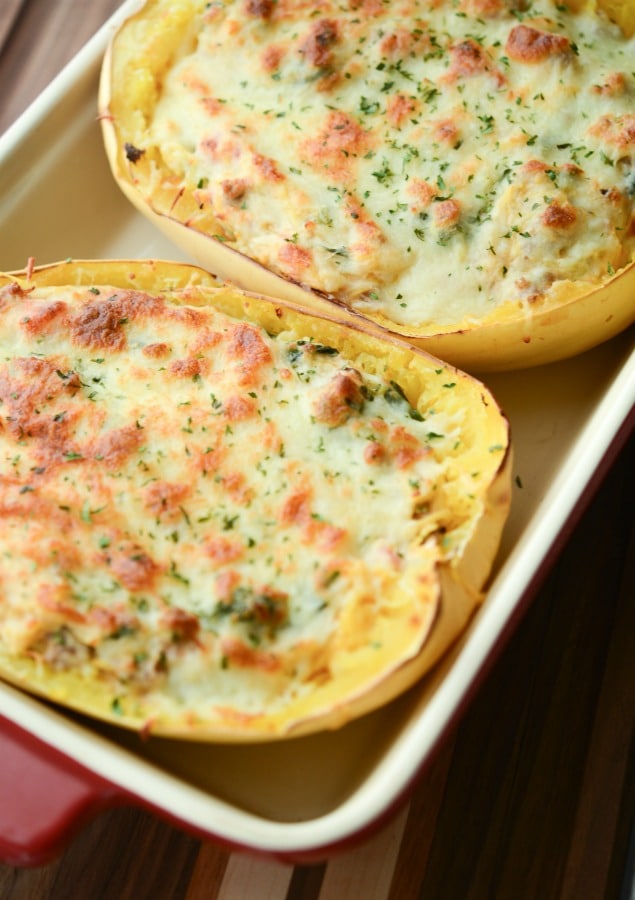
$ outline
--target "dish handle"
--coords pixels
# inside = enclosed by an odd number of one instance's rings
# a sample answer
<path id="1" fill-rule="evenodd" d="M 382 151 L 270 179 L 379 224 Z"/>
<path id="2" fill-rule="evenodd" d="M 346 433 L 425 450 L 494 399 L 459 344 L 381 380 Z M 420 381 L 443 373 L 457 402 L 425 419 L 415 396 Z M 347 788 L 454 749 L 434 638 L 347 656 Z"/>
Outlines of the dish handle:
<path id="1" fill-rule="evenodd" d="M 105 808 L 124 803 L 126 798 L 121 790 L 4 717 L 0 716 L 0 861 L 15 866 L 40 865 L 49 861 L 58 854 L 79 829 Z"/>

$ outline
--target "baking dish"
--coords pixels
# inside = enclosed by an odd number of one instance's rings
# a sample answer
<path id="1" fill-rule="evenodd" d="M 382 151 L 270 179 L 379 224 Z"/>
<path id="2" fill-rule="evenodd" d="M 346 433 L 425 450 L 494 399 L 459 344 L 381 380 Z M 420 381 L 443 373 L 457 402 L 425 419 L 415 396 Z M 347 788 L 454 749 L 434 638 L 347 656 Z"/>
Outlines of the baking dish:
<path id="1" fill-rule="evenodd" d="M 90 815 L 102 806 L 120 802 L 144 804 L 197 833 L 230 845 L 293 861 L 317 859 L 362 836 L 388 814 L 401 799 L 471 695 L 498 648 L 531 600 L 531 593 L 564 536 L 569 519 L 631 425 L 635 391 L 635 358 L 632 331 L 570 362 L 487 379 L 511 421 L 516 449 L 513 509 L 486 604 L 462 642 L 433 675 L 390 706 L 338 732 L 286 742 L 276 747 L 227 748 L 154 739 L 148 742 L 67 714 L 0 684 L 3 759 L 2 857 L 8 861 L 34 861 L 52 852 Z M 30 255 L 40 264 L 67 257 L 147 256 L 177 258 L 183 256 L 130 208 L 109 176 L 96 119 L 97 76 L 103 51 L 114 22 L 104 28 L 0 142 L 0 269 L 22 268 Z M 125 4 L 117 18 L 136 4 Z M 31 805 L 23 805 L 31 787 Z"/>

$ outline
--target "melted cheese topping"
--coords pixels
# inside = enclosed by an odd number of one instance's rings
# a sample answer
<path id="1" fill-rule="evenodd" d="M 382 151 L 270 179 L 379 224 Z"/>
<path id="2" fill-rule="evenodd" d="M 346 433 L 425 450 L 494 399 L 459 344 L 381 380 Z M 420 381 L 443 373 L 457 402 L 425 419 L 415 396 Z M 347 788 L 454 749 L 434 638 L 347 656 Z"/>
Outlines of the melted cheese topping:
<path id="1" fill-rule="evenodd" d="M 130 694 L 153 696 L 156 710 L 168 701 L 192 709 L 228 707 L 227 717 L 280 708 L 292 697 L 333 676 L 342 657 L 368 641 L 379 615 L 388 627 L 398 598 L 412 605 L 413 640 L 418 634 L 416 597 L 436 615 L 436 565 L 460 556 L 484 504 L 484 492 L 507 447 L 493 446 L 475 472 L 464 461 L 483 437 L 465 428 L 464 394 L 453 403 L 455 385 L 450 368 L 431 368 L 431 380 L 449 403 L 411 406 L 398 385 L 366 371 L 311 335 L 272 337 L 263 329 L 210 308 L 180 305 L 160 295 L 107 287 L 22 289 L 15 282 L 0 290 L 0 644 L 14 657 L 24 656 L 56 671 L 75 671 L 108 687 L 116 713 Z"/>
<path id="2" fill-rule="evenodd" d="M 425 330 L 519 313 L 518 307 L 549 302 L 551 285 L 565 281 L 599 283 L 630 261 L 634 250 L 635 146 L 635 45 L 601 14 L 568 11 L 562 3 L 485 0 L 298 2 L 262 0 L 204 2 L 180 2 L 164 23 L 183 37 L 163 73 L 149 76 L 156 31 L 139 44 L 138 74 L 132 66 L 130 91 L 154 96 L 148 119 L 128 149 L 129 160 L 159 147 L 162 167 L 154 174 L 195 195 L 200 210 L 188 223 L 214 221 L 214 235 L 288 278 L 344 299 L 360 311 Z"/>

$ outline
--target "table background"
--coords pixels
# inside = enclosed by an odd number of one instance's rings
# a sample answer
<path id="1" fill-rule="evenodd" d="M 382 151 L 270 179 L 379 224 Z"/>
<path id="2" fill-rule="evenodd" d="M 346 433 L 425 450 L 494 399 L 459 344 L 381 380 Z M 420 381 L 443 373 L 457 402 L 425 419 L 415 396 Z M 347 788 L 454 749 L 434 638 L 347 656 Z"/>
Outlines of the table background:
<path id="1" fill-rule="evenodd" d="M 346 852 L 313 866 L 294 866 L 227 852 L 213 843 L 202 841 L 139 809 L 122 808 L 102 813 L 72 838 L 61 856 L 46 865 L 26 870 L 0 864 L 0 900 L 145 900 L 239 900 L 244 897 L 263 900 L 480 900 L 630 900 L 631 828 L 635 813 L 635 533 L 633 512 L 635 501 L 635 440 L 631 438 L 613 463 L 606 478 L 579 521 L 521 625 L 496 662 L 467 710 L 421 777 L 408 804 L 375 835 Z M 4 131 L 119 4 L 116 0 L 0 0 L 0 133 Z"/>

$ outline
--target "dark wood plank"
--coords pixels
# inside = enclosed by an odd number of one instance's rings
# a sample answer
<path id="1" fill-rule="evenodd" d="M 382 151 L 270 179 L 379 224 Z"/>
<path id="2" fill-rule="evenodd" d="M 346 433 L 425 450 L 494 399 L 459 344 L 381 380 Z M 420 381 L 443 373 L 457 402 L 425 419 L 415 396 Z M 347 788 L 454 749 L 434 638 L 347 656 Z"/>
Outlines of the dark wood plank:
<path id="1" fill-rule="evenodd" d="M 635 654 L 635 532 L 632 526 L 633 480 L 632 458 L 621 471 L 623 478 L 623 521 L 626 527 L 624 538 L 625 554 L 623 567 L 617 565 L 614 577 L 621 579 L 613 626 L 611 630 L 604 674 L 595 710 L 591 738 L 563 883 L 562 900 L 577 900 L 583 890 L 594 891 L 598 897 L 604 889 L 607 896 L 616 896 L 622 879 L 635 807 L 631 785 L 635 733 L 632 716 L 624 713 L 635 708 L 635 683 L 633 661 Z M 620 488 L 620 480 L 615 476 L 616 486 Z M 597 512 L 606 513 L 606 507 Z"/>
<path id="2" fill-rule="evenodd" d="M 195 865 L 200 842 L 147 813 L 132 809 L 115 809 L 99 817 L 79 832 L 62 856 L 46 865 L 35 868 L 16 869 L 0 865 L 0 897 L 4 900 L 24 900 L 28 898 L 63 898 L 67 900 L 113 900 L 140 900 L 144 898 L 184 897 Z"/>
<path id="3" fill-rule="evenodd" d="M 187 900 L 198 900 L 207 897 L 216 897 L 220 891 L 230 854 L 212 842 L 205 842 L 200 845 L 196 861 L 187 891 Z"/>
<path id="4" fill-rule="evenodd" d="M 421 898 L 460 897 L 464 900 L 560 900 L 566 897 L 593 900 L 609 896 L 610 874 L 625 867 L 625 847 L 615 845 L 621 819 L 631 821 L 634 809 L 621 807 L 634 723 L 635 675 L 634 631 L 628 627 L 632 615 L 633 583 L 619 585 L 633 538 L 633 504 L 635 500 L 631 471 L 634 446 L 631 442 L 576 531 L 524 622 L 483 686 L 457 732 L 445 795 L 421 888 Z M 619 672 L 620 709 L 615 713 L 616 677 Z M 587 833 L 590 819 L 595 835 Z M 620 522 L 617 536 L 612 527 Z M 609 519 L 612 528 L 601 527 Z"/>
<path id="5" fill-rule="evenodd" d="M 419 887 L 424 882 L 431 850 L 435 839 L 438 819 L 442 810 L 456 741 L 455 735 L 449 735 L 438 749 L 430 765 L 422 775 L 413 792 L 409 807 L 409 812 L 392 883 L 389 900 L 404 900 L 407 896 L 417 896 L 411 893 L 415 885 Z"/>
<path id="6" fill-rule="evenodd" d="M 0 46 L 0 82 L 2 93 L 0 101 L 0 134 L 4 131 L 48 84 L 51 79 L 120 5 L 120 0 L 54 0 L 24 0 L 19 4 L 14 0 L 1 0 L 0 29 L 4 20 L 9 22 L 8 9 L 17 4 L 19 13 L 13 16 L 13 28 L 10 32 L 10 41 Z M 5 12 L 5 3 L 9 4 Z"/>
<path id="7" fill-rule="evenodd" d="M 20 12 L 27 4 L 27 0 L 4 0 L 0 6 L 0 53 L 1 53 L 11 34 L 13 29 L 16 25 Z"/>

